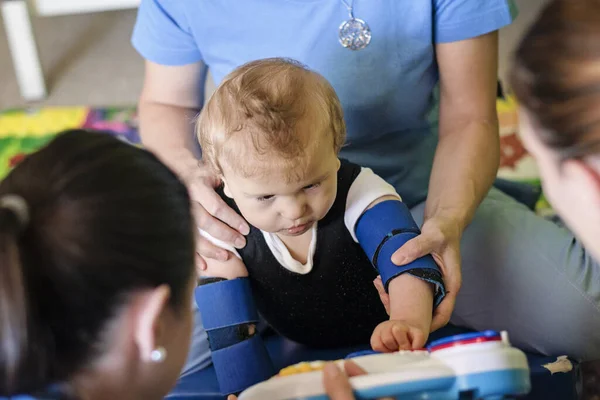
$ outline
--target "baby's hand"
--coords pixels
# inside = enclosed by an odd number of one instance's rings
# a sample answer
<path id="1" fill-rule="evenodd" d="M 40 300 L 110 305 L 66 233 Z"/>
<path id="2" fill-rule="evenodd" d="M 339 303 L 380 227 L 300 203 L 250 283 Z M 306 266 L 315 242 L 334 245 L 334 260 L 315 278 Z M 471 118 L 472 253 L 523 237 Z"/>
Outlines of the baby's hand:
<path id="1" fill-rule="evenodd" d="M 373 350 L 381 352 L 393 352 L 401 350 L 414 350 L 422 348 L 425 344 L 428 336 L 428 331 L 420 327 L 413 326 L 403 321 L 389 320 L 379 324 L 375 329 L 371 338 L 371 345 Z"/>

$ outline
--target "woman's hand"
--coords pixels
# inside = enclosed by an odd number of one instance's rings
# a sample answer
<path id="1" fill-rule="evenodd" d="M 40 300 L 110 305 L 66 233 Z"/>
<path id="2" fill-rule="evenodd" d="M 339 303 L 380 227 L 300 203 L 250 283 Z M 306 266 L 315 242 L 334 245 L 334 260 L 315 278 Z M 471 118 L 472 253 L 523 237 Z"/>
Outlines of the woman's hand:
<path id="1" fill-rule="evenodd" d="M 345 373 L 341 371 L 335 363 L 331 362 L 326 364 L 323 370 L 323 382 L 327 394 L 331 400 L 354 400 L 355 398 L 348 378 L 350 377 L 367 374 L 365 371 L 352 361 L 348 361 L 344 363 Z M 237 400 L 237 396 L 233 395 L 229 395 L 226 400 Z"/>
<path id="2" fill-rule="evenodd" d="M 246 244 L 243 235 L 248 232 L 248 226 L 242 217 L 229 208 L 214 191 L 220 182 L 197 157 L 198 146 L 193 127 L 190 121 L 194 121 L 203 104 L 206 65 L 202 61 L 182 66 L 168 66 L 146 61 L 144 85 L 139 104 L 140 135 L 145 148 L 153 152 L 167 165 L 173 170 L 186 185 L 192 199 L 192 208 L 197 226 L 214 237 L 241 248 Z M 202 256 L 225 261 L 231 256 L 228 252 L 220 249 L 198 235 L 196 245 L 196 264 L 204 270 L 206 266 Z"/>
<path id="3" fill-rule="evenodd" d="M 188 154 L 182 154 L 174 166 L 175 171 L 185 183 L 188 188 L 192 201 L 192 210 L 197 226 L 217 239 L 221 240 L 237 248 L 243 248 L 246 243 L 244 235 L 249 233 L 249 227 L 246 221 L 241 216 L 228 206 L 215 190 L 221 183 L 219 178 L 215 176 L 203 162 L 199 161 Z M 231 253 L 214 245 L 206 239 L 197 234 L 196 250 L 197 254 L 196 265 L 200 271 L 206 270 L 207 266 L 203 257 L 225 261 L 229 259 Z"/>
<path id="4" fill-rule="evenodd" d="M 457 227 L 462 226 L 451 218 L 433 217 L 426 220 L 421 229 L 422 234 L 409 241 L 392 255 L 392 261 L 397 265 L 402 266 L 428 254 L 431 254 L 441 270 L 446 290 L 446 295 L 443 301 L 435 310 L 431 328 L 432 332 L 446 325 L 449 321 L 456 302 L 456 298 L 462 282 L 460 262 L 460 240 L 463 232 Z M 385 291 L 379 276 L 374 282 L 384 306 L 389 315 L 389 296 Z"/>
<path id="5" fill-rule="evenodd" d="M 354 400 L 355 398 L 348 378 L 353 376 L 366 375 L 365 371 L 355 363 L 351 361 L 345 361 L 344 366 L 345 374 L 340 370 L 336 364 L 332 363 L 327 364 L 324 369 L 323 379 L 326 392 L 331 400 Z M 382 399 L 379 400 L 391 400 L 391 398 Z"/>
<path id="6" fill-rule="evenodd" d="M 326 364 L 323 371 L 323 381 L 326 393 L 331 400 L 355 400 L 351 386 L 348 378 L 351 377 L 367 374 L 364 370 L 352 361 L 346 361 L 344 364 L 344 372 L 342 372 L 336 364 L 332 362 Z M 229 395 L 226 400 L 237 400 L 237 396 L 233 395 Z M 379 400 L 393 400 L 390 398 L 383 398 Z"/>

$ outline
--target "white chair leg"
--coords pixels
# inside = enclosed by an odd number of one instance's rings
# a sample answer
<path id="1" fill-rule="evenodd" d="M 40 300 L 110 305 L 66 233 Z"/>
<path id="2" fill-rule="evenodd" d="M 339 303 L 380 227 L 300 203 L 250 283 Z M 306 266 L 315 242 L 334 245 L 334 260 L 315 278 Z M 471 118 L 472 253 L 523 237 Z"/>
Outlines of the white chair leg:
<path id="1" fill-rule="evenodd" d="M 33 101 L 40 100 L 46 97 L 47 93 L 43 74 L 36 44 L 27 7 L 26 0 L 0 0 L 0 6 L 15 71 L 22 97 L 28 101 Z"/>

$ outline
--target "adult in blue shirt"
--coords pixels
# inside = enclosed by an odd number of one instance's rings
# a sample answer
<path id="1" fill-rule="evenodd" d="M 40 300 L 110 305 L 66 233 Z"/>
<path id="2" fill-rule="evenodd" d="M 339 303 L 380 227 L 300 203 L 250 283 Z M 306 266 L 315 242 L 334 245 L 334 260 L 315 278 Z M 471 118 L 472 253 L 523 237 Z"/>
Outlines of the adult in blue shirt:
<path id="1" fill-rule="evenodd" d="M 139 107 L 142 140 L 187 181 L 194 199 L 197 224 L 213 236 L 242 248 L 248 227 L 244 220 L 227 208 L 214 191 L 217 181 L 199 162 L 191 121 L 201 107 L 208 69 L 217 83 L 234 68 L 251 60 L 275 56 L 295 58 L 325 76 L 334 86 L 344 107 L 349 137 L 341 156 L 371 169 L 392 183 L 411 208 L 416 219 L 422 222 L 422 235 L 399 250 L 392 259 L 399 265 L 431 252 L 442 267 L 449 295 L 436 311 L 433 330 L 450 321 L 475 329 L 508 329 L 514 343 L 522 348 L 548 354 L 564 354 L 583 359 L 600 357 L 600 284 L 597 265 L 569 231 L 539 217 L 497 189 L 490 189 L 496 174 L 499 159 L 498 122 L 495 108 L 498 42 L 497 30 L 511 23 L 517 12 L 511 0 L 143 0 L 132 38 L 133 45 L 146 60 L 145 81 Z M 210 356 L 200 326 L 188 371 L 206 364 Z M 347 31 L 340 32 L 340 23 L 351 19 L 351 15 L 367 24 L 356 26 L 354 43 L 343 42 Z M 227 254 L 199 239 L 197 251 L 205 257 L 228 258 Z"/>

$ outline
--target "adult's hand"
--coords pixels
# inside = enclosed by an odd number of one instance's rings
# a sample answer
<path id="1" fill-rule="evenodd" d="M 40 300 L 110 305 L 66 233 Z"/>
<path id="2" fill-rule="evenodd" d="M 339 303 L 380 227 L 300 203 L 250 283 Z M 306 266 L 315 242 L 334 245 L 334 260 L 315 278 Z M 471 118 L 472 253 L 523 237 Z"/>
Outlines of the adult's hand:
<path id="1" fill-rule="evenodd" d="M 432 217 L 424 222 L 420 235 L 409 241 L 392 255 L 392 262 L 397 265 L 402 266 L 428 254 L 431 254 L 441 270 L 446 290 L 446 295 L 444 299 L 435 310 L 430 331 L 434 331 L 446 325 L 450 320 L 462 282 L 460 251 L 460 241 L 462 234 L 456 221 L 452 218 Z"/>
<path id="2" fill-rule="evenodd" d="M 367 374 L 364 370 L 355 363 L 351 361 L 346 361 L 344 364 L 345 373 L 341 371 L 337 365 L 333 363 L 328 363 L 325 367 L 323 376 L 326 392 L 331 400 L 354 400 L 355 398 L 349 381 L 349 377 L 357 376 Z M 392 400 L 387 398 L 379 400 Z"/>
<path id="3" fill-rule="evenodd" d="M 205 80 L 207 67 L 201 62 L 179 66 L 166 66 L 146 61 L 144 85 L 139 103 L 140 135 L 144 146 L 155 154 L 173 170 L 177 173 L 187 186 L 193 201 L 193 210 L 197 225 L 212 236 L 236 247 L 242 247 L 246 244 L 243 234 L 248 232 L 248 225 L 242 217 L 229 208 L 214 191 L 220 181 L 197 159 L 198 147 L 192 123 L 202 106 Z M 197 264 L 201 270 L 206 269 L 206 264 L 201 256 L 225 260 L 231 256 L 228 252 L 220 249 L 198 235 L 197 244 Z"/>
<path id="4" fill-rule="evenodd" d="M 332 362 L 326 364 L 323 371 L 323 382 L 325 387 L 326 393 L 331 400 L 355 400 L 349 380 L 349 377 L 357 376 L 367 374 L 364 370 L 352 361 L 346 361 L 344 364 L 344 372 L 342 372 L 336 364 Z M 229 395 L 226 400 L 237 400 L 237 396 L 233 395 Z M 379 400 L 393 400 L 390 398 L 383 398 Z"/>
<path id="5" fill-rule="evenodd" d="M 212 236 L 237 248 L 243 248 L 246 243 L 244 235 L 249 233 L 249 227 L 243 217 L 230 208 L 215 190 L 221 182 L 209 169 L 203 162 L 191 157 L 187 159 L 180 159 L 178 172 L 188 188 L 192 201 L 192 210 L 198 227 Z M 223 261 L 227 260 L 230 256 L 229 252 L 216 246 L 201 236 L 197 234 L 197 269 L 206 270 L 206 263 L 202 257 L 217 259 Z"/>
<path id="6" fill-rule="evenodd" d="M 422 234 L 409 241 L 392 255 L 392 263 L 401 266 L 407 264 L 430 253 L 440 267 L 446 288 L 446 295 L 444 299 L 435 310 L 430 331 L 434 331 L 446 325 L 450 319 L 456 302 L 456 298 L 462 282 L 462 277 L 460 263 L 460 241 L 462 234 L 461 230 L 456 227 L 460 226 L 451 218 L 433 217 L 425 221 L 421 229 Z M 383 304 L 389 315 L 389 296 L 385 291 L 380 278 L 377 278 L 374 283 Z"/>

